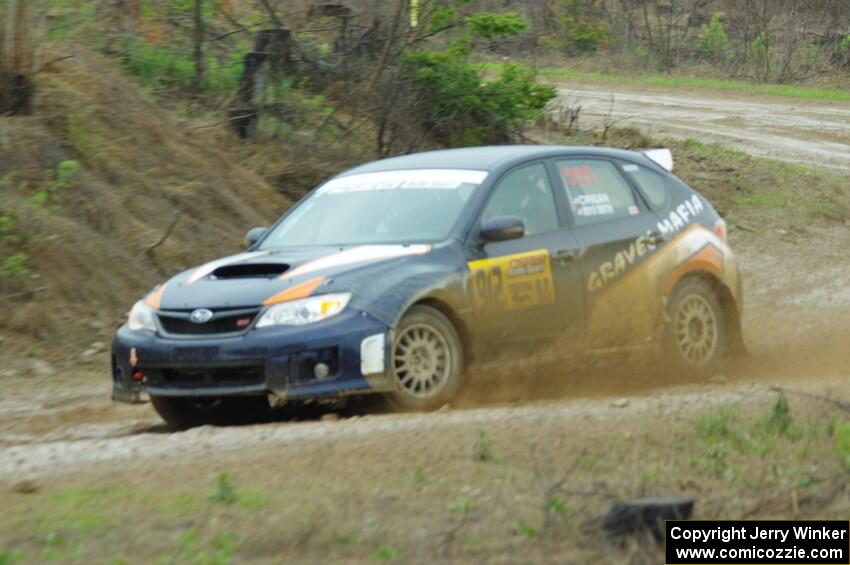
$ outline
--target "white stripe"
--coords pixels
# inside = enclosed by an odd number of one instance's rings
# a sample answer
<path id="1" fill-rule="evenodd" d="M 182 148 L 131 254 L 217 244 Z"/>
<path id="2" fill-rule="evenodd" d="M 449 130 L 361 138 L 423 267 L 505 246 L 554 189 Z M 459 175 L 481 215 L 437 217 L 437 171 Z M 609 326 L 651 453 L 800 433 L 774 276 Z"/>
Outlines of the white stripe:
<path id="1" fill-rule="evenodd" d="M 271 251 L 256 251 L 254 252 L 248 252 L 235 255 L 212 261 L 197 268 L 187 280 L 187 284 L 191 284 L 209 275 L 218 268 L 228 264 L 268 255 Z"/>
<path id="2" fill-rule="evenodd" d="M 417 244 L 415 245 L 375 245 L 361 246 L 349 249 L 305 263 L 293 270 L 283 274 L 281 278 L 288 278 L 330 268 L 353 264 L 384 260 L 406 256 L 426 254 L 431 250 L 431 246 L 426 244 Z"/>

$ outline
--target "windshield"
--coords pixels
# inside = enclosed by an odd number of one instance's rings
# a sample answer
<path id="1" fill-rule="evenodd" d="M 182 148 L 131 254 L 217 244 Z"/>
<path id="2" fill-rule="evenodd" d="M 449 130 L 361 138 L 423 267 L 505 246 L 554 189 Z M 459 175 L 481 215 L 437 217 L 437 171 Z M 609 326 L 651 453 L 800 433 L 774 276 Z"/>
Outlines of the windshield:
<path id="1" fill-rule="evenodd" d="M 261 249 L 297 246 L 388 244 L 419 242 L 434 242 L 446 239 L 469 198 L 487 175 L 486 171 L 424 169 L 359 174 L 335 178 L 320 187 L 285 218 L 260 245 Z"/>

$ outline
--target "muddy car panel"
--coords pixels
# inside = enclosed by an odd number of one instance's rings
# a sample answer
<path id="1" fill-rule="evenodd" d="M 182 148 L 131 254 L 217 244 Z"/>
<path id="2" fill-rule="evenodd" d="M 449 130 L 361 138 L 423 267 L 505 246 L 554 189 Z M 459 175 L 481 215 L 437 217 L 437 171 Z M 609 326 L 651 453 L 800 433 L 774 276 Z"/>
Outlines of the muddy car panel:
<path id="1" fill-rule="evenodd" d="M 159 396 L 269 394 L 290 399 L 388 391 L 395 386 L 390 355 L 394 329 L 410 306 L 424 301 L 446 313 L 471 352 L 486 352 L 512 342 L 562 337 L 583 347 L 617 347 L 654 342 L 665 325 L 664 304 L 679 280 L 697 271 L 716 280 L 734 323 L 740 319 L 741 285 L 735 258 L 725 241 L 723 221 L 706 200 L 644 154 L 610 149 L 518 146 L 441 151 L 382 160 L 344 172 L 303 199 L 246 252 L 216 260 L 177 275 L 145 296 L 144 303 L 154 311 L 155 328 L 134 332 L 126 324 L 120 328 L 112 345 L 114 398 L 126 401 L 139 400 L 142 391 Z M 440 174 L 458 170 L 471 180 L 468 198 L 442 239 L 319 245 L 269 246 L 269 240 L 286 219 L 308 210 L 319 191 L 354 190 L 350 184 L 396 171 L 415 171 L 440 185 Z M 336 316 L 306 325 L 257 327 L 261 317 L 277 304 L 335 293 L 350 293 L 350 302 Z M 483 221 L 521 209 L 525 236 L 501 241 L 483 241 L 480 236 Z M 327 366 L 327 373 L 315 370 L 318 362 Z M 535 185 L 533 198 L 526 187 Z"/>

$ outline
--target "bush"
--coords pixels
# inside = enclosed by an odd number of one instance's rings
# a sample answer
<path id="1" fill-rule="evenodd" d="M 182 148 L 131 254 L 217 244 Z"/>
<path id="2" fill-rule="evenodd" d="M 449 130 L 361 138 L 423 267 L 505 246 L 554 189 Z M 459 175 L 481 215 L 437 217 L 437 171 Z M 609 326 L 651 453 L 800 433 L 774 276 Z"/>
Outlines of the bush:
<path id="1" fill-rule="evenodd" d="M 535 120 L 541 116 L 547 103 L 557 95 L 554 86 L 536 83 L 534 72 L 516 65 L 509 65 L 503 68 L 498 79 L 485 82 L 479 66 L 468 62 L 464 54 L 453 50 L 443 51 L 420 51 L 406 53 L 406 64 L 413 78 L 415 91 L 425 127 L 433 133 L 432 138 L 440 144 L 447 146 L 464 146 L 510 142 L 527 122 Z"/>
<path id="2" fill-rule="evenodd" d="M 756 37 L 751 46 L 751 51 L 756 79 L 760 81 L 765 81 L 769 79 L 770 75 L 770 55 L 769 38 L 765 33 L 761 33 Z"/>
<path id="3" fill-rule="evenodd" d="M 701 27 L 699 38 L 698 49 L 701 55 L 711 62 L 718 63 L 724 62 L 730 60 L 733 56 L 733 51 L 731 43 L 720 18 L 720 14 L 714 13 L 709 24 L 705 24 Z"/>
<path id="4" fill-rule="evenodd" d="M 558 11 L 561 15 L 557 19 L 557 27 L 561 38 L 558 43 L 561 49 L 575 55 L 586 55 L 593 54 L 608 44 L 610 37 L 608 26 L 605 21 L 597 17 L 595 3 L 589 0 L 561 0 Z"/>
<path id="5" fill-rule="evenodd" d="M 472 15 L 467 19 L 466 24 L 471 33 L 479 37 L 487 39 L 494 39 L 508 35 L 517 35 L 526 30 L 529 23 L 516 12 L 497 13 L 484 12 Z"/>
<path id="6" fill-rule="evenodd" d="M 572 54 L 589 55 L 597 52 L 609 42 L 609 34 L 607 25 L 603 22 L 565 16 L 559 19 L 564 38 L 561 44 L 561 48 Z"/>

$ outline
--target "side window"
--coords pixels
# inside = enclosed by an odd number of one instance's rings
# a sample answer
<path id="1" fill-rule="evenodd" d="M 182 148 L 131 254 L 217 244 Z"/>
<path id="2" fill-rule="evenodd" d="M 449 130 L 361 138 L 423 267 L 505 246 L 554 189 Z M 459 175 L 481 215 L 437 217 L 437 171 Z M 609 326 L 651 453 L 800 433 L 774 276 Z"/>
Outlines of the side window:
<path id="1" fill-rule="evenodd" d="M 557 160 L 559 175 L 576 224 L 580 226 L 636 215 L 640 213 L 633 191 L 612 162 L 590 159 Z"/>
<path id="2" fill-rule="evenodd" d="M 482 214 L 482 222 L 498 216 L 516 216 L 522 219 L 525 224 L 526 235 L 533 235 L 558 229 L 559 225 L 554 197 L 544 164 L 539 163 L 511 171 L 499 181 L 486 205 Z"/>
<path id="3" fill-rule="evenodd" d="M 649 202 L 653 210 L 661 209 L 667 206 L 669 197 L 669 191 L 666 180 L 664 176 L 648 168 L 633 163 L 625 162 L 621 162 L 621 166 L 626 173 L 639 187 Z"/>

